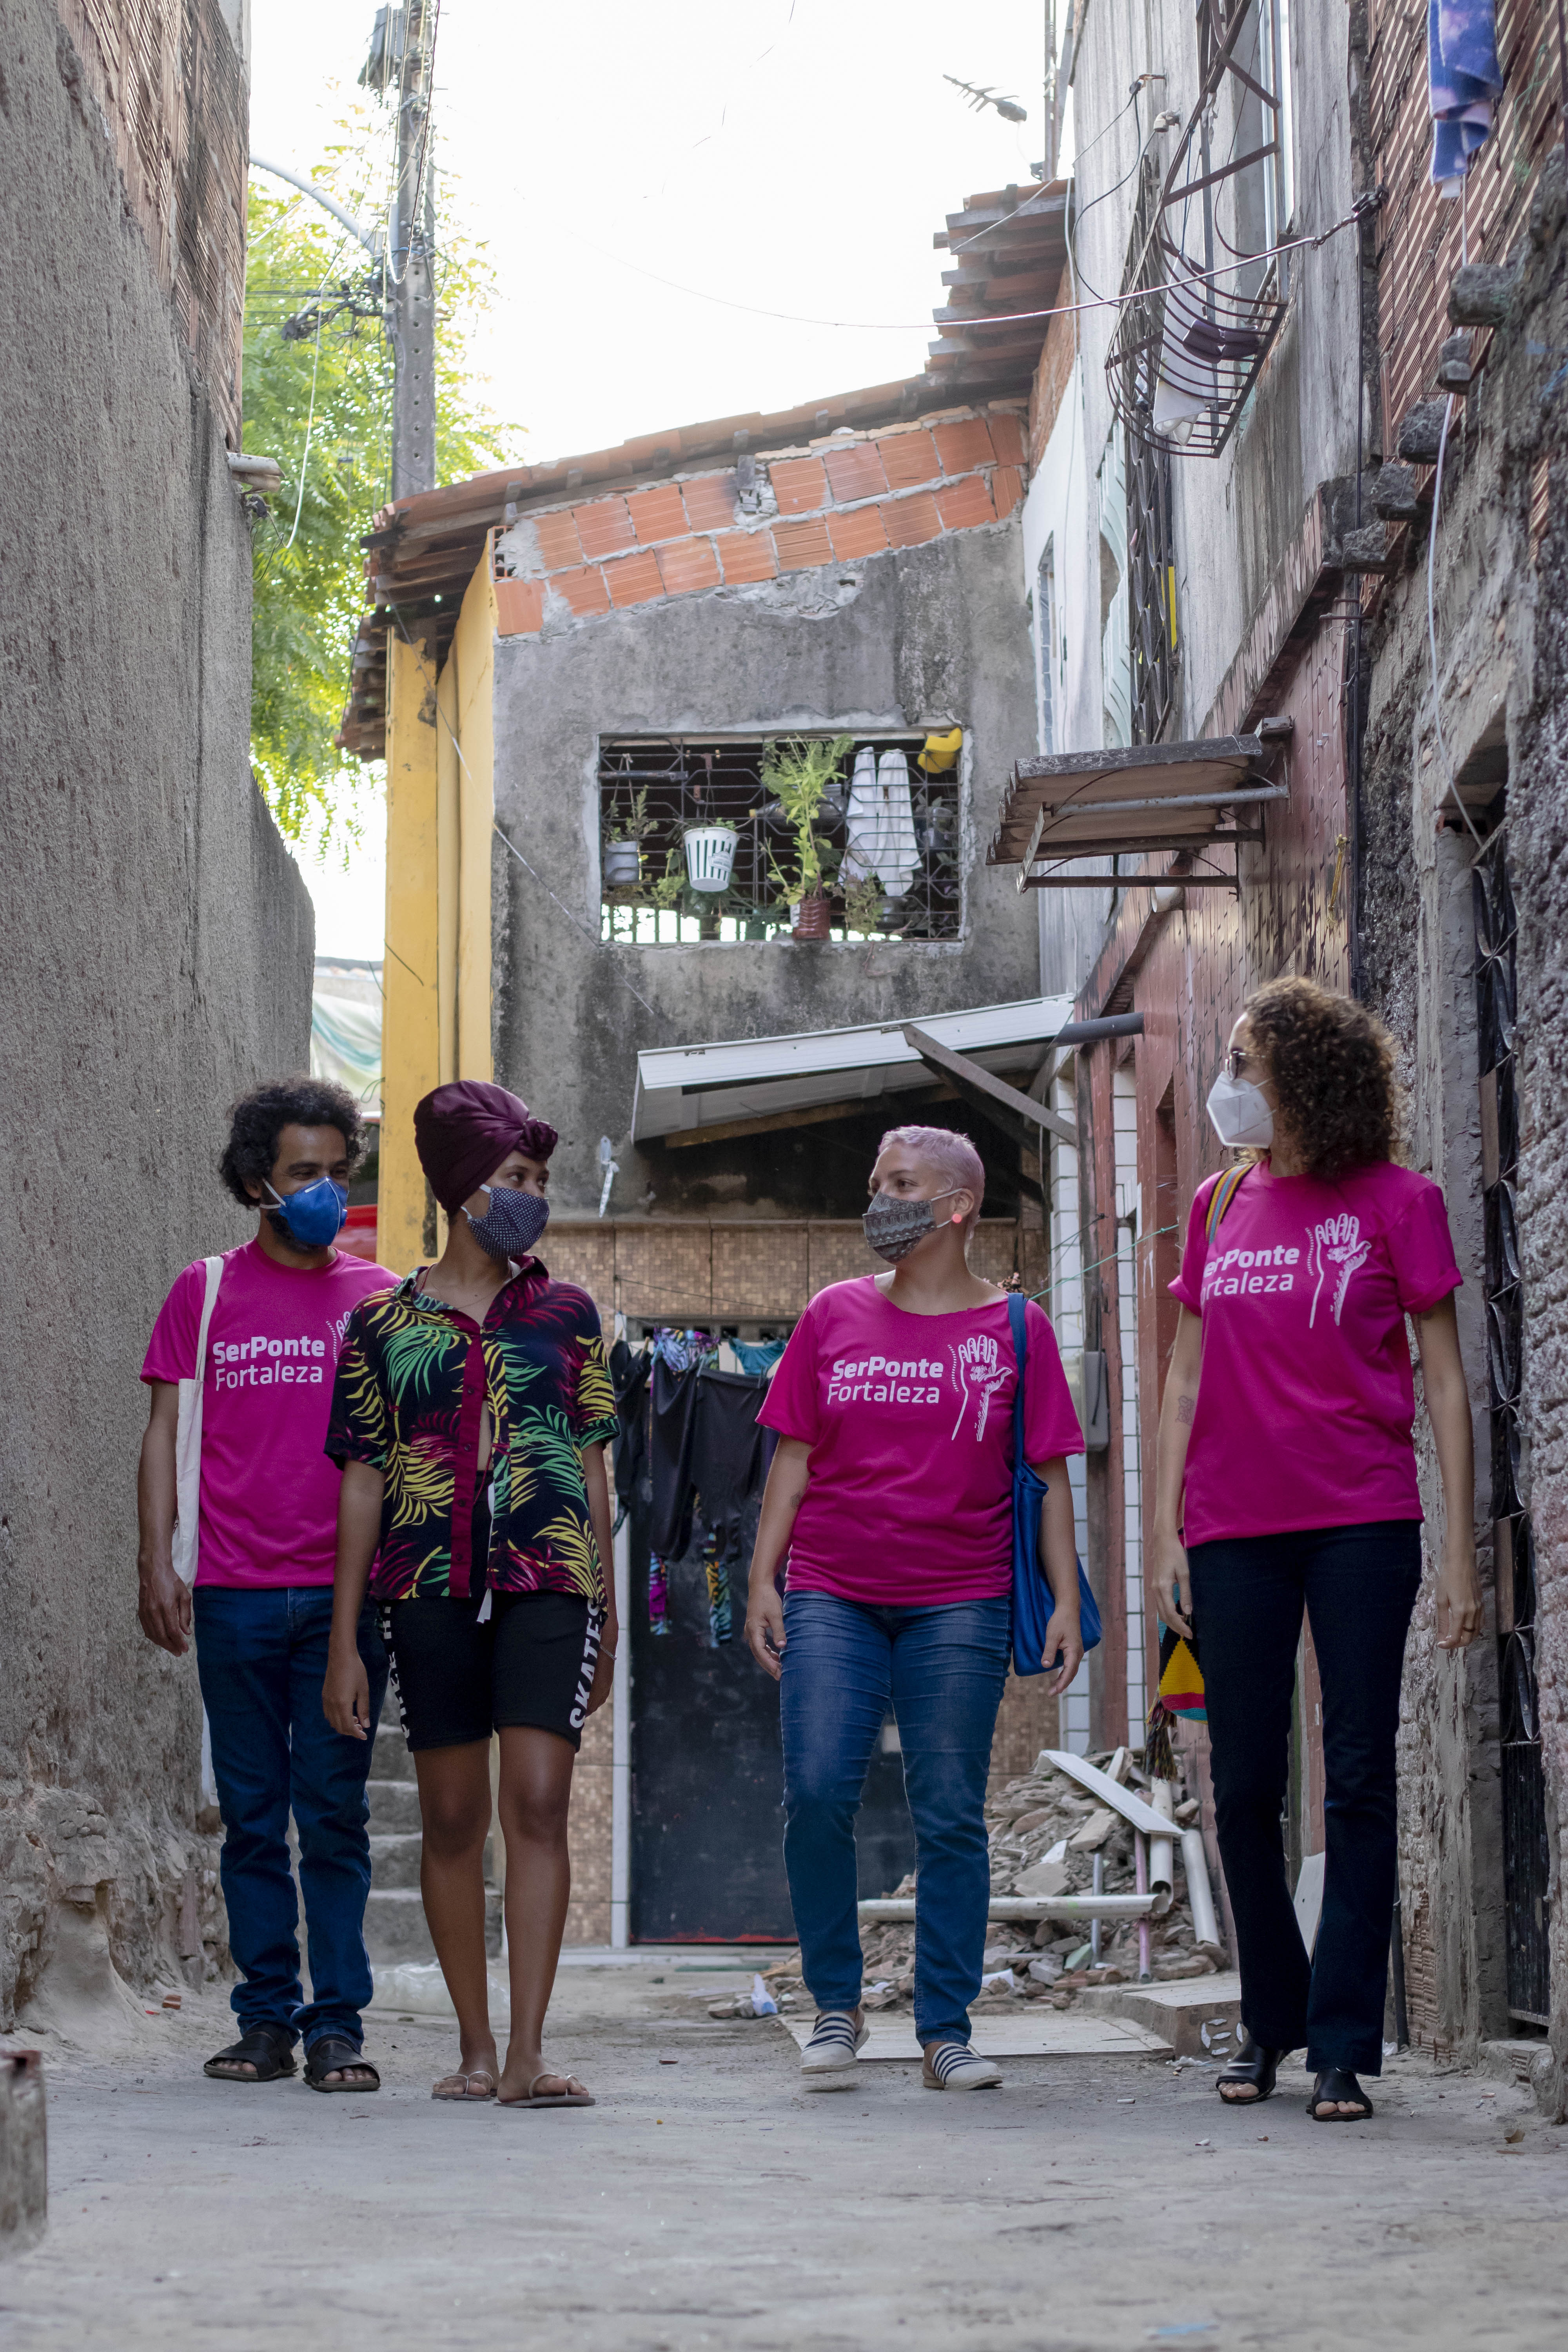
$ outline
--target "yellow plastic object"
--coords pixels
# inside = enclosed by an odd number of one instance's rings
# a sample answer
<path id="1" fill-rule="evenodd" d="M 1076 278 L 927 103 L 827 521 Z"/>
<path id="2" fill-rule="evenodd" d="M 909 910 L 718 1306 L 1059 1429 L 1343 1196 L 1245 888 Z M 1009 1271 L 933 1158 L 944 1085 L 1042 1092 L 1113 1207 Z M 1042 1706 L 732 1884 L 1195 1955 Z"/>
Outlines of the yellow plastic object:
<path id="1" fill-rule="evenodd" d="M 917 763 L 927 774 L 939 774 L 951 770 L 957 761 L 963 739 L 963 728 L 955 728 L 946 734 L 928 734 Z"/>

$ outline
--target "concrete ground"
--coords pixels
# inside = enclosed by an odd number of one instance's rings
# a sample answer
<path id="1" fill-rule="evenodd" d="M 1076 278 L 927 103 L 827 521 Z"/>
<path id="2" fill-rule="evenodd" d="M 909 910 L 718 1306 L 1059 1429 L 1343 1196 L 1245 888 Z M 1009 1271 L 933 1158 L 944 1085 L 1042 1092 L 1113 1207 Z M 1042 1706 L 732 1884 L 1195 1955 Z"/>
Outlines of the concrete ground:
<path id="1" fill-rule="evenodd" d="M 436 2019 L 375 2015 L 366 2042 L 384 2074 L 380 2095 L 326 2099 L 293 2081 L 247 2089 L 204 2080 L 199 2063 L 230 2032 L 224 2000 L 210 1994 L 135 2029 L 130 2047 L 88 2057 L 47 2041 L 51 2223 L 39 2248 L 0 2265 L 0 2346 L 25 2347 L 402 2347 L 547 2345 L 588 2352 L 764 2352 L 811 2346 L 814 2352 L 1105 2352 L 1190 2336 L 1208 2346 L 1562 2347 L 1568 2322 L 1568 2133 L 1543 2124 L 1525 2089 L 1400 2058 L 1384 2073 L 1374 2121 L 1356 2128 L 1314 2125 L 1299 2071 L 1260 2111 L 1222 2110 L 1207 2069 L 1146 2057 L 1011 2061 L 1002 2093 L 942 2097 L 921 2090 L 913 2066 L 879 2063 L 847 2095 L 803 2095 L 795 2048 L 777 2021 L 710 2021 L 707 2000 L 750 1979 L 690 1955 L 563 1969 L 547 2053 L 582 2073 L 599 2096 L 593 2111 L 526 2113 L 432 2105 L 428 2086 L 457 2055 L 449 2027 Z"/>

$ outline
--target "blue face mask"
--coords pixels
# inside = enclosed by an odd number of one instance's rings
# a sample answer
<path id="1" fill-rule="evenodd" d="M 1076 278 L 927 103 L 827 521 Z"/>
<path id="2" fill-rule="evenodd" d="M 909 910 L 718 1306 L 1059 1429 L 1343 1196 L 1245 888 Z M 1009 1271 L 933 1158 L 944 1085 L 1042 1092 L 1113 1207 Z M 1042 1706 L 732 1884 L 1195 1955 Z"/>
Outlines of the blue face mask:
<path id="1" fill-rule="evenodd" d="M 347 1188 L 326 1177 L 283 1197 L 268 1184 L 276 1207 L 271 1213 L 275 1220 L 280 1220 L 293 1240 L 303 1247 L 317 1248 L 332 1244 L 346 1220 L 348 1197 Z"/>

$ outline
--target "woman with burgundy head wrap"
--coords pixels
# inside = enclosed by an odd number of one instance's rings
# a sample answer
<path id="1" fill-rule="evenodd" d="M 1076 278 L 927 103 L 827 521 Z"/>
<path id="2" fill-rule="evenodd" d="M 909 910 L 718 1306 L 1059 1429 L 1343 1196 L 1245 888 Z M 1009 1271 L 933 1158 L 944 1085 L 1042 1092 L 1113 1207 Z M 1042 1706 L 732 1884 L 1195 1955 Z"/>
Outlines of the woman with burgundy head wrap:
<path id="1" fill-rule="evenodd" d="M 464 1079 L 438 1087 L 416 1106 L 414 1129 L 420 1162 L 448 1223 L 443 1255 L 352 1316 L 339 1363 L 327 1450 L 342 1466 L 332 1644 L 322 1705 L 340 1733 L 366 1738 L 369 1703 L 353 1631 L 367 1584 L 380 1609 L 405 1734 L 416 1765 L 423 1829 L 420 1891 L 459 2028 L 459 2066 L 434 2086 L 442 2101 L 563 2106 L 593 2104 L 578 2078 L 545 2068 L 540 2045 L 571 1891 L 565 1826 L 574 1763 L 585 1718 L 609 1696 L 616 1640 L 605 1448 L 617 1425 L 597 1313 L 585 1291 L 553 1279 L 531 1252 L 548 1220 L 547 1182 L 557 1132 L 503 1087 Z M 489 2021 L 483 1853 L 491 1822 L 490 1740 L 500 1737 L 499 1814 L 503 1835 L 512 2035 L 501 2067 Z"/>

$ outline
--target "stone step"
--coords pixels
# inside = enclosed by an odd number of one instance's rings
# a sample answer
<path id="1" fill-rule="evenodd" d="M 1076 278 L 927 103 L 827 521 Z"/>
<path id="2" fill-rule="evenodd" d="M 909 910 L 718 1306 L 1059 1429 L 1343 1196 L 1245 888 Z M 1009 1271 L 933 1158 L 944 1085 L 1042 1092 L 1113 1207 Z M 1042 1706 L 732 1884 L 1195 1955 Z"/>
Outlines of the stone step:
<path id="1" fill-rule="evenodd" d="M 374 1778 L 414 1785 L 416 1778 L 414 1760 L 397 1720 L 395 1708 L 389 1706 L 379 1723 L 374 1748 L 372 1769 Z"/>
<path id="2" fill-rule="evenodd" d="M 1158 2032 L 1170 2042 L 1175 2054 L 1228 2062 L 1239 2040 L 1240 1978 L 1236 1972 L 1220 1972 L 1207 1977 L 1153 1983 L 1088 1988 L 1075 1995 L 1074 2010 L 1123 2018 Z"/>
<path id="3" fill-rule="evenodd" d="M 370 1827 L 374 1837 L 377 1833 L 418 1832 L 421 1824 L 417 1789 L 412 1781 L 372 1779 L 367 1783 Z"/>
<path id="4" fill-rule="evenodd" d="M 417 1889 L 373 1887 L 367 1903 L 364 1924 L 366 1945 L 373 1965 L 431 1961 L 436 1958 Z M 486 1951 L 491 1958 L 500 1951 L 501 1904 L 498 1889 L 486 1887 Z"/>
<path id="5" fill-rule="evenodd" d="M 384 1891 L 418 1889 L 423 1840 L 419 1832 L 386 1834 L 373 1831 L 369 1840 L 373 1874 L 373 1890 Z"/>

